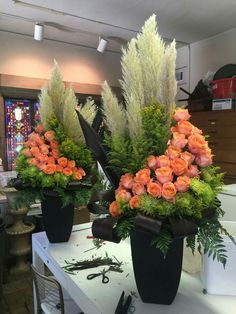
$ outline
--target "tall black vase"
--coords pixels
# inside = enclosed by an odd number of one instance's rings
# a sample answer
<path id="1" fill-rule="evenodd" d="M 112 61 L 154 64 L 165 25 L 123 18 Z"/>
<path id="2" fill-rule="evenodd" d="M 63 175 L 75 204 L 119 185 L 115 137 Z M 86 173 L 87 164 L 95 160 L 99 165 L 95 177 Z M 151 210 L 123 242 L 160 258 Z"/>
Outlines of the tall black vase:
<path id="1" fill-rule="evenodd" d="M 172 303 L 177 293 L 181 275 L 183 251 L 183 238 L 174 239 L 165 258 L 164 257 L 160 250 L 150 245 L 153 238 L 152 234 L 147 233 L 137 230 L 131 237 L 131 247 L 133 266 L 136 283 L 142 301 L 146 303 L 163 304 L 168 305 Z"/>
<path id="2" fill-rule="evenodd" d="M 53 243 L 66 242 L 69 240 L 71 233 L 73 225 L 74 209 L 73 203 L 63 207 L 62 201 L 58 194 L 52 191 L 45 191 L 43 194 L 45 198 L 41 202 L 43 221 L 44 226 L 49 242 Z"/>

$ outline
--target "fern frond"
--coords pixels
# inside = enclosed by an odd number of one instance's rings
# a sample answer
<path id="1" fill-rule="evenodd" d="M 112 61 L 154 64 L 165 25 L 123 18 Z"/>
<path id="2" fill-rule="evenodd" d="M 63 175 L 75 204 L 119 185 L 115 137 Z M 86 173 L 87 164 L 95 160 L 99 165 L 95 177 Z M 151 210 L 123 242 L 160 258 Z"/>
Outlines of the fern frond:
<path id="1" fill-rule="evenodd" d="M 194 254 L 196 247 L 196 237 L 195 235 L 191 235 L 187 237 L 186 238 L 186 246 L 190 248 L 192 250 L 192 254 Z"/>
<path id="2" fill-rule="evenodd" d="M 167 230 L 166 229 L 162 229 L 160 233 L 153 239 L 152 244 L 154 246 L 159 249 L 162 253 L 165 258 L 168 252 L 169 247 L 173 240 L 171 233 Z"/>
<path id="3" fill-rule="evenodd" d="M 134 225 L 132 217 L 128 218 L 126 216 L 126 219 L 120 219 L 115 229 L 116 234 L 121 238 L 124 239 L 128 237 L 134 229 Z"/>

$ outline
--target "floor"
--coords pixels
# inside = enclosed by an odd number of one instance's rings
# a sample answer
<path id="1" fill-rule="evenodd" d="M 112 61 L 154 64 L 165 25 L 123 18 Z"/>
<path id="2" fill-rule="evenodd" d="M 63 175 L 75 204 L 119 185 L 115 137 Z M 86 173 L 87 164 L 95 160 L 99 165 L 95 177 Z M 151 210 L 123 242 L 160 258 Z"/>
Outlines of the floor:
<path id="1" fill-rule="evenodd" d="M 10 277 L 9 275 L 7 282 L 3 286 L 3 297 L 0 303 L 0 314 L 33 314 L 33 308 L 32 285 L 32 278 L 30 272 L 21 275 Z"/>
<path id="2" fill-rule="evenodd" d="M 33 314 L 33 298 L 32 294 L 33 290 L 32 285 L 32 277 L 30 271 L 22 275 L 14 276 L 9 275 L 9 271 L 4 274 L 3 295 L 2 300 L 0 300 L 0 314 Z M 85 209 L 81 209 L 79 210 L 75 210 L 74 220 L 74 224 L 78 224 L 88 222 L 90 218 L 88 211 Z"/>

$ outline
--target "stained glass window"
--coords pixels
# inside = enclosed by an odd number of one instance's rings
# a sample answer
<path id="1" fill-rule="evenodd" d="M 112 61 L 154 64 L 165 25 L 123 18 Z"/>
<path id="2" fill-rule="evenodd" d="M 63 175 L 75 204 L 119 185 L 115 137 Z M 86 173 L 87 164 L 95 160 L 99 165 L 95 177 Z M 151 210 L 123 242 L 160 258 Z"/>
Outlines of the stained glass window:
<path id="1" fill-rule="evenodd" d="M 7 167 L 8 170 L 13 170 L 15 165 L 15 159 L 24 142 L 26 141 L 29 134 L 32 130 L 32 127 L 35 121 L 35 120 L 39 120 L 38 104 L 37 102 L 33 102 L 29 100 L 23 100 L 5 99 L 5 110 L 6 132 L 6 145 Z"/>

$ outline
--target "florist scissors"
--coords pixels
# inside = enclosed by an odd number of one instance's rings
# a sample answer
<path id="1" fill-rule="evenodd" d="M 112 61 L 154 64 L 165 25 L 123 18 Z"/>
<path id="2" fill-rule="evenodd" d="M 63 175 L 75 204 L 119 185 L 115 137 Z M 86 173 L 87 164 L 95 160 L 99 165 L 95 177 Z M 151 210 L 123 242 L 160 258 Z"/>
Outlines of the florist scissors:
<path id="1" fill-rule="evenodd" d="M 110 269 L 105 270 L 104 268 L 103 271 L 102 271 L 98 273 L 89 274 L 87 277 L 88 280 L 91 280 L 99 276 L 102 276 L 102 283 L 106 284 L 107 283 L 109 282 L 109 278 L 105 275 L 109 270 L 110 272 Z"/>

